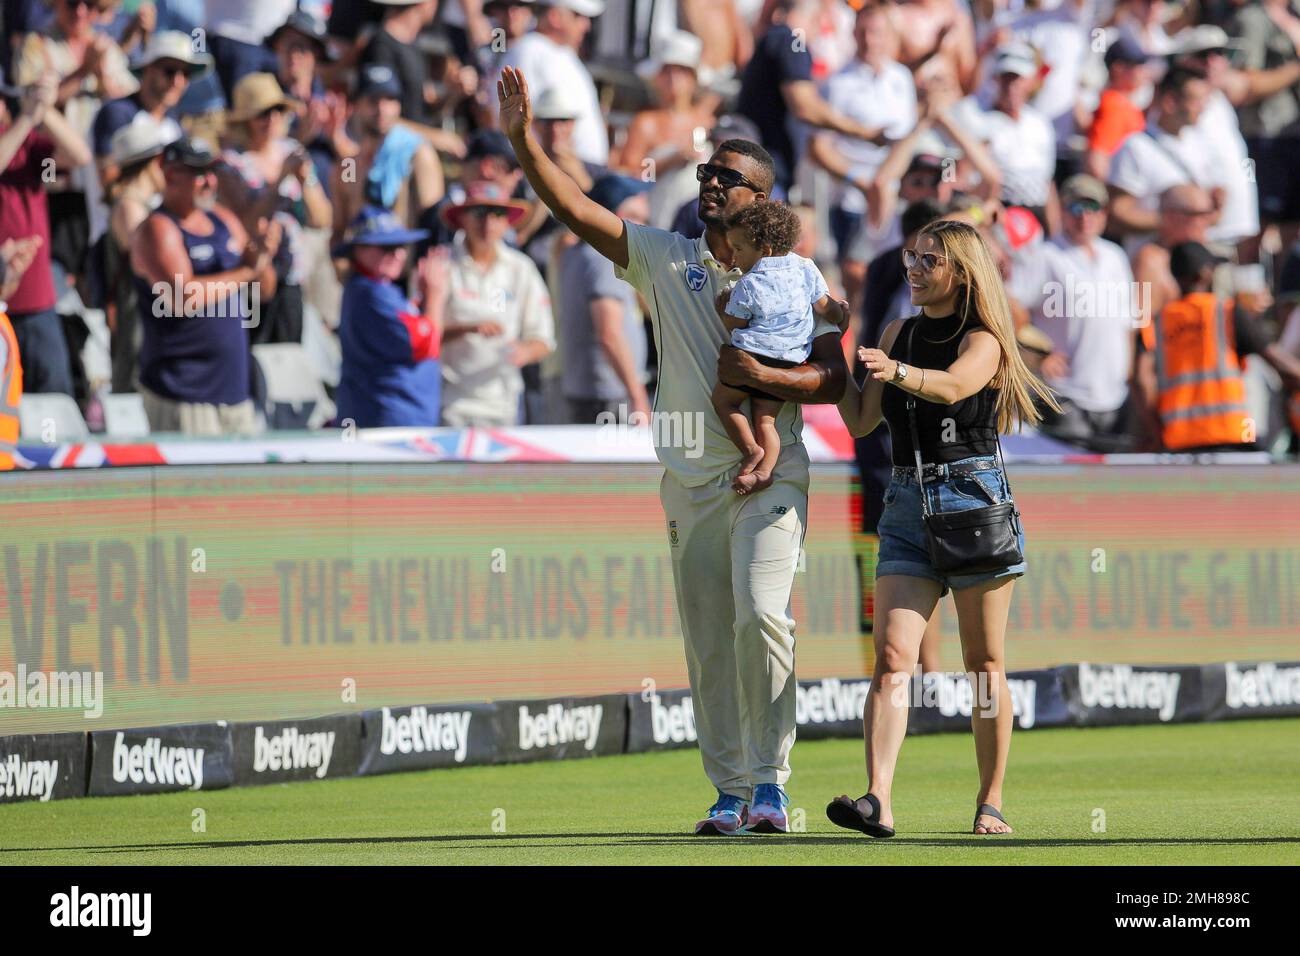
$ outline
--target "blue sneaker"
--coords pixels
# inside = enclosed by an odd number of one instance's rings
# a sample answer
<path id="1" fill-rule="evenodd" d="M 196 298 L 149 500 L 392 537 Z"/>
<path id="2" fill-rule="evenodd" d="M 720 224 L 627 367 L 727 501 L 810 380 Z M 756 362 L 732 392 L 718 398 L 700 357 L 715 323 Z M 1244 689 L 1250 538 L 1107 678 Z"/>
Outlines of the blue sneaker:
<path id="1" fill-rule="evenodd" d="M 695 824 L 695 836 L 724 836 L 736 834 L 747 821 L 747 806 L 745 801 L 738 797 L 719 792 L 718 799 L 713 806 L 709 808 L 706 818 Z"/>
<path id="2" fill-rule="evenodd" d="M 778 784 L 759 784 L 754 787 L 753 805 L 749 812 L 745 832 L 763 834 L 786 833 L 790 830 L 786 808 L 790 800 Z"/>

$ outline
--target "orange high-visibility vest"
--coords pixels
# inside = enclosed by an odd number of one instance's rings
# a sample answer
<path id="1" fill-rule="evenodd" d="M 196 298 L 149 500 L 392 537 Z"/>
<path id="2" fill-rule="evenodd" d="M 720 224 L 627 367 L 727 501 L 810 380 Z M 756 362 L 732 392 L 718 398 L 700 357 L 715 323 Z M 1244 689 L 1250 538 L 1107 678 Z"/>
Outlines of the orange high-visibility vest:
<path id="1" fill-rule="evenodd" d="M 0 470 L 11 470 L 14 466 L 14 459 L 20 428 L 18 408 L 22 392 L 22 371 L 17 340 L 8 316 L 0 309 L 0 337 L 5 345 L 3 365 L 0 369 Z"/>
<path id="2" fill-rule="evenodd" d="M 1227 444 L 1246 444 L 1255 441 L 1254 428 L 1247 408 L 1244 382 L 1232 328 L 1232 301 L 1224 301 L 1210 293 L 1192 293 L 1165 306 L 1143 332 L 1145 343 L 1154 356 L 1158 389 L 1157 407 L 1162 426 L 1163 446 L 1168 450 Z"/>

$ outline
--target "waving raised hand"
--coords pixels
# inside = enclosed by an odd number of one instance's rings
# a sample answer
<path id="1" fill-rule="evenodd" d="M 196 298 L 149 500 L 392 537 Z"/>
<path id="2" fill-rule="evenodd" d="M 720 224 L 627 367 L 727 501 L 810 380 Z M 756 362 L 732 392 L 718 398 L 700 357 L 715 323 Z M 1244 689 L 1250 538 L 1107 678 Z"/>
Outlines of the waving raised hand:
<path id="1" fill-rule="evenodd" d="M 532 122 L 532 108 L 527 83 L 522 73 L 512 67 L 508 66 L 503 69 L 497 84 L 499 104 L 499 124 L 503 132 L 513 140 L 527 132 Z"/>

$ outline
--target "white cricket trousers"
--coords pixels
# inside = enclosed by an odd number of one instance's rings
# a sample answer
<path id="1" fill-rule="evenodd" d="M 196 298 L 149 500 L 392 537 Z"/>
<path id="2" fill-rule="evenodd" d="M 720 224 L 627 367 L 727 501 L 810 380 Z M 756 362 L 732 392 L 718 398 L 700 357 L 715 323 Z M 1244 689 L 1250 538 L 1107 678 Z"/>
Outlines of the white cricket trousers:
<path id="1" fill-rule="evenodd" d="M 807 518 L 809 460 L 803 444 L 797 443 L 783 447 L 771 486 L 758 494 L 740 496 L 729 487 L 737 468 L 702 486 L 686 487 L 666 472 L 659 490 L 668 527 L 679 618 L 683 635 L 699 745 L 706 774 L 718 790 L 749 801 L 755 784 L 784 784 L 790 775 L 789 756 L 795 737 L 794 621 L 790 613 L 790 596 Z"/>

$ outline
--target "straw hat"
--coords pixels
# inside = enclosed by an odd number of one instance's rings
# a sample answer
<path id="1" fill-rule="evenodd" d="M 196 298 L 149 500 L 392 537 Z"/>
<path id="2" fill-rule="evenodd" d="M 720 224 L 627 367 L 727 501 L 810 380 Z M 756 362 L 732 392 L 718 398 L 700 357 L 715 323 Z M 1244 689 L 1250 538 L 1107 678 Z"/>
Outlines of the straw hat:
<path id="1" fill-rule="evenodd" d="M 243 77 L 235 86 L 232 98 L 232 107 L 227 114 L 227 120 L 232 123 L 245 122 L 274 107 L 293 108 L 301 105 L 299 101 L 285 95 L 273 73 L 250 73 Z"/>

